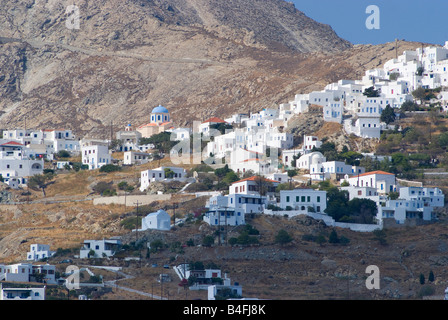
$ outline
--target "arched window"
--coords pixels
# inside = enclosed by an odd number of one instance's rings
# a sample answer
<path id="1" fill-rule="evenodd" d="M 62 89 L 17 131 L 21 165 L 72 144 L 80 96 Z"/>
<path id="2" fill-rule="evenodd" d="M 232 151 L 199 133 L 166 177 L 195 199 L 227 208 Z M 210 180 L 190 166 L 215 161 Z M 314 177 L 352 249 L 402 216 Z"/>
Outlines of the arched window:
<path id="1" fill-rule="evenodd" d="M 31 168 L 34 170 L 38 170 L 42 169 L 42 166 L 38 163 L 34 163 Z"/>

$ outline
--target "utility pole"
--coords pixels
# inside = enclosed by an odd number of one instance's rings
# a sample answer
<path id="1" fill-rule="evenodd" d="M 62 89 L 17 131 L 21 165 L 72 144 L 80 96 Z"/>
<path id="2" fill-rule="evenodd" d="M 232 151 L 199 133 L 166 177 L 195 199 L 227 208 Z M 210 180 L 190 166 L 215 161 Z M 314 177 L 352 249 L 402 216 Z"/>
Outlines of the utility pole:
<path id="1" fill-rule="evenodd" d="M 175 210 L 177 205 L 178 204 L 174 202 L 173 205 L 173 224 L 175 227 L 176 223 L 176 217 Z"/>
<path id="2" fill-rule="evenodd" d="M 228 236 L 227 238 L 228 230 L 227 215 L 227 211 L 228 207 L 226 205 L 225 210 L 225 244 L 227 247 L 227 240 Z"/>
<path id="3" fill-rule="evenodd" d="M 113 139 L 113 121 L 111 121 L 110 129 L 110 133 L 111 143 Z"/>
<path id="4" fill-rule="evenodd" d="M 395 41 L 396 41 L 395 49 L 396 55 L 396 59 L 398 59 L 398 40 L 396 37 Z"/>
<path id="5" fill-rule="evenodd" d="M 138 207 L 140 203 L 138 201 L 135 203 L 133 204 L 136 204 L 136 232 L 135 230 L 136 234 L 136 244 L 137 246 L 138 236 L 138 232 L 139 216 Z"/>
<path id="6" fill-rule="evenodd" d="M 220 212 L 219 207 L 217 207 L 218 219 L 218 244 L 220 247 L 221 243 L 221 216 Z"/>

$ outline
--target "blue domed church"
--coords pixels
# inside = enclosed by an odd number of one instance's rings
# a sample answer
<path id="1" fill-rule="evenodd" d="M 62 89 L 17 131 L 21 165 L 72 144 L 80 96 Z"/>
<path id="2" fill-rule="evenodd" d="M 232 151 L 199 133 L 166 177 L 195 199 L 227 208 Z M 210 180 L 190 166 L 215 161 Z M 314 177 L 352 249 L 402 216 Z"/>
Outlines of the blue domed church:
<path id="1" fill-rule="evenodd" d="M 141 126 L 137 128 L 137 131 L 141 133 L 142 137 L 146 138 L 173 128 L 173 125 L 171 121 L 169 110 L 163 106 L 159 105 L 152 110 L 150 116 L 150 122 Z"/>

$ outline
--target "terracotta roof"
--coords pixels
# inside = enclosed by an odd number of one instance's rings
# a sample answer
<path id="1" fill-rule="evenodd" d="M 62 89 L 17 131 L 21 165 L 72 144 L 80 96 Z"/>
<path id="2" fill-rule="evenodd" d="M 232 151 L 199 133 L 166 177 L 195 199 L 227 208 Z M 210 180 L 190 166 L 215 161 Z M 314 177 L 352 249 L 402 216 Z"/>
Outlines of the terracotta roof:
<path id="1" fill-rule="evenodd" d="M 231 184 L 234 184 L 246 181 L 255 181 L 258 176 L 253 176 L 248 178 L 247 178 L 237 181 Z M 262 177 L 264 180 L 264 181 L 276 183 L 279 183 L 279 181 L 269 179 Z"/>
<path id="2" fill-rule="evenodd" d="M 158 124 L 156 123 L 150 123 L 139 126 L 138 128 L 141 128 L 151 126 L 151 127 L 154 126 L 161 126 L 166 125 L 172 123 L 170 122 L 166 122 Z"/>
<path id="3" fill-rule="evenodd" d="M 9 142 L 2 144 L 1 144 L 2 146 L 6 145 L 10 145 L 23 146 L 23 144 L 13 141 L 9 141 Z"/>
<path id="4" fill-rule="evenodd" d="M 379 171 L 375 171 L 364 173 L 359 175 L 361 178 L 361 176 L 365 176 L 377 174 L 386 175 L 394 175 L 394 174 L 383 171 L 377 170 Z"/>
<path id="5" fill-rule="evenodd" d="M 217 117 L 213 117 L 209 119 L 201 123 L 225 123 L 227 122 Z"/>

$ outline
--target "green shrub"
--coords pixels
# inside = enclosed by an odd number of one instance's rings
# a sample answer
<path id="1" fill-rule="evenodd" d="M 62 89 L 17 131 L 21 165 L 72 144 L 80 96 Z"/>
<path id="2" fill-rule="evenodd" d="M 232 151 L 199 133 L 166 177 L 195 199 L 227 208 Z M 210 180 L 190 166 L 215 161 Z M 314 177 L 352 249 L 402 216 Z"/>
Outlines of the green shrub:
<path id="1" fill-rule="evenodd" d="M 108 173 L 112 172 L 121 171 L 121 167 L 116 165 L 110 164 L 109 164 L 102 166 L 99 170 L 100 172 L 104 172 Z"/>

